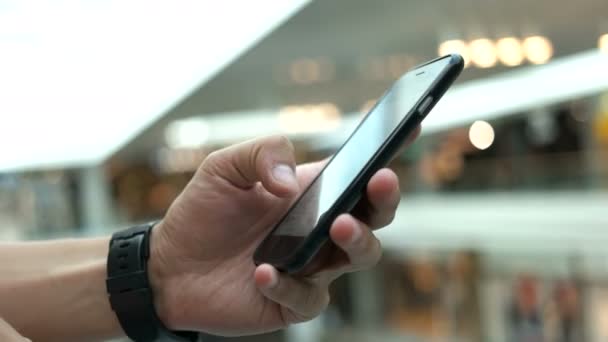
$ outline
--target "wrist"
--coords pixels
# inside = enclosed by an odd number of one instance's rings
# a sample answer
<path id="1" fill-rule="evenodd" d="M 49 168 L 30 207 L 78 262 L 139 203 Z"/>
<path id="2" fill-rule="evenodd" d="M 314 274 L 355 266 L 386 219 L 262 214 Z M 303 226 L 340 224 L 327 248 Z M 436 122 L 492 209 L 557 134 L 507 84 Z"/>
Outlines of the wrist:
<path id="1" fill-rule="evenodd" d="M 170 277 L 170 272 L 163 245 L 166 244 L 165 230 L 163 227 L 163 221 L 159 221 L 151 231 L 150 240 L 150 256 L 148 262 L 148 273 L 150 286 L 154 299 L 154 305 L 159 318 L 168 329 L 177 329 L 179 328 L 175 321 L 171 308 L 168 292 L 168 284 Z"/>
<path id="2" fill-rule="evenodd" d="M 167 282 L 168 278 L 166 272 L 169 268 L 163 266 L 162 257 L 158 258 L 159 264 L 150 263 L 151 252 L 155 252 L 157 257 L 162 249 L 155 246 L 164 240 L 156 234 L 157 244 L 152 246 L 154 222 L 131 227 L 113 234 L 111 239 L 107 261 L 107 278 L 106 285 L 111 306 L 127 336 L 134 340 L 155 341 L 159 340 L 184 341 L 192 342 L 198 339 L 198 333 L 191 331 L 171 331 L 159 316 L 159 310 L 168 322 L 172 322 L 171 317 L 171 306 L 164 305 L 170 302 L 167 298 Z M 154 293 L 155 288 L 158 293 Z"/>

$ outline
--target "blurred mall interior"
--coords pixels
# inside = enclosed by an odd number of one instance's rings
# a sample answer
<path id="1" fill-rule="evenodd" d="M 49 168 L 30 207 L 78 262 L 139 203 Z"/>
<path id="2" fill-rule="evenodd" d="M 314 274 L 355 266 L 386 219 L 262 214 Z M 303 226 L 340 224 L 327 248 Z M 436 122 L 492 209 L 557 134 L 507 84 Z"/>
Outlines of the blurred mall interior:
<path id="1" fill-rule="evenodd" d="M 423 124 L 422 137 L 391 164 L 401 180 L 402 200 L 395 222 L 380 234 L 385 249 L 384 258 L 376 269 L 344 277 L 333 285 L 331 306 L 319 319 L 270 335 L 236 339 L 240 341 L 570 341 L 608 341 L 608 0 L 430 0 L 326 0 L 179 2 L 109 1 L 6 1 L 0 3 L 0 241 L 100 235 L 137 222 L 160 218 L 208 153 L 230 144 L 267 134 L 286 134 L 295 144 L 298 161 L 317 160 L 334 152 L 387 87 L 409 68 L 444 53 L 459 52 L 468 62 L 460 78 Z"/>

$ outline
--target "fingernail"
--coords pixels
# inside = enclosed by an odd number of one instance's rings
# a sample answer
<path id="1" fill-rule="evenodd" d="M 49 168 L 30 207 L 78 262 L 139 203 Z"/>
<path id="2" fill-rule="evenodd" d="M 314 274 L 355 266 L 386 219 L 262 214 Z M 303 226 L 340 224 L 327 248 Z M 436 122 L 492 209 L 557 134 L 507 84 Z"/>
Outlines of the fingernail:
<path id="1" fill-rule="evenodd" d="M 272 174 L 273 172 L 273 177 L 278 181 L 286 185 L 291 185 L 296 183 L 296 181 L 295 174 L 293 170 L 290 166 L 283 164 L 277 164 L 273 169 Z"/>

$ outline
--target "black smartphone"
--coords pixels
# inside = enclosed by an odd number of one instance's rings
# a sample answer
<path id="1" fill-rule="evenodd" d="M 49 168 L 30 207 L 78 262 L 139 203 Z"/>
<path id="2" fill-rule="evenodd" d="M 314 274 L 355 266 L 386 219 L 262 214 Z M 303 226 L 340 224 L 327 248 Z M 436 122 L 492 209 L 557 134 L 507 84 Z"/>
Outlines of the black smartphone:
<path id="1" fill-rule="evenodd" d="M 393 84 L 377 102 L 341 147 L 333 156 L 318 175 L 302 193 L 256 250 L 253 257 L 256 264 L 269 263 L 282 272 L 293 273 L 300 271 L 308 265 L 324 246 L 328 246 L 330 225 L 341 214 L 351 211 L 366 190 L 367 183 L 374 173 L 389 163 L 409 134 L 413 132 L 462 71 L 464 63 L 460 55 L 454 54 L 438 58 L 421 65 L 409 71 Z"/>

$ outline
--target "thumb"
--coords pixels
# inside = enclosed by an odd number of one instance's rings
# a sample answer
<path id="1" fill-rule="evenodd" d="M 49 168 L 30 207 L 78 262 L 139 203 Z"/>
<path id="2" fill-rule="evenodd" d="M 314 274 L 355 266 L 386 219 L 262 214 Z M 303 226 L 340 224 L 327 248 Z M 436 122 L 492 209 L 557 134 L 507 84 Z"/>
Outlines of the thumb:
<path id="1" fill-rule="evenodd" d="M 201 170 L 206 173 L 221 177 L 233 185 L 243 189 L 248 189 L 255 185 L 259 180 L 265 189 L 277 196 L 289 196 L 297 191 L 298 185 L 295 174 L 295 164 L 294 147 L 286 136 L 270 136 L 251 140 L 216 151 L 210 154 L 201 165 Z"/>

